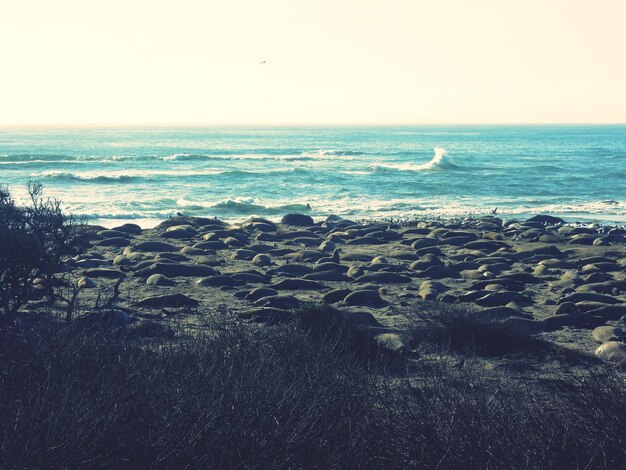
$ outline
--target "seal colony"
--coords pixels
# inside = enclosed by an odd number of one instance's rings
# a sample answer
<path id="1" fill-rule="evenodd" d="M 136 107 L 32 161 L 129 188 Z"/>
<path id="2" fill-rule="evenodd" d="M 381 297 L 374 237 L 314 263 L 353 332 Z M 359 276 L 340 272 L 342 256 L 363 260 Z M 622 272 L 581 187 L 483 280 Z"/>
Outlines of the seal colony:
<path id="1" fill-rule="evenodd" d="M 505 221 L 493 215 L 474 219 L 416 221 L 411 223 L 357 222 L 331 216 L 319 222 L 304 214 L 287 214 L 278 224 L 263 218 L 252 218 L 233 225 L 216 219 L 193 217 L 172 217 L 149 231 L 130 223 L 111 229 L 89 226 L 89 245 L 83 253 L 67 261 L 67 270 L 78 278 L 83 306 L 97 304 L 104 292 L 116 292 L 115 308 L 107 313 L 121 323 L 170 325 L 177 318 L 190 327 L 202 327 L 202 312 L 230 316 L 237 321 L 271 325 L 291 320 L 292 311 L 308 301 L 330 304 L 366 328 L 378 344 L 409 355 L 403 334 L 407 312 L 435 303 L 466 306 L 476 317 L 543 338 L 612 363 L 626 363 L 626 346 L 623 326 L 626 321 L 626 230 L 618 227 L 569 225 L 557 217 L 539 215 L 524 221 Z"/>

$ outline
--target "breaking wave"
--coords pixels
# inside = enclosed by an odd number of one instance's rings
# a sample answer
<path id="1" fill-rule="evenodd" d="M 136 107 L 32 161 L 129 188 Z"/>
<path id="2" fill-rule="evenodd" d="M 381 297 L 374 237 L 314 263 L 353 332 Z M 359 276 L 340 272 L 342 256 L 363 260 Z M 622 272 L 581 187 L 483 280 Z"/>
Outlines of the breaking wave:
<path id="1" fill-rule="evenodd" d="M 226 199 L 216 202 L 207 202 L 193 201 L 182 198 L 176 201 L 177 206 L 184 211 L 182 212 L 209 211 L 218 215 L 227 216 L 255 215 L 274 216 L 283 215 L 288 212 L 306 212 L 312 210 L 305 204 L 299 204 L 265 205 L 257 199 L 253 198 L 232 198 Z"/>
<path id="2" fill-rule="evenodd" d="M 59 180 L 64 181 L 84 182 L 97 183 L 127 183 L 135 181 L 141 178 L 136 176 L 120 174 L 116 175 L 91 175 L 87 174 L 83 175 L 66 172 L 45 172 L 31 176 L 35 176 L 33 177 Z"/>
<path id="3" fill-rule="evenodd" d="M 435 155 L 433 157 L 429 162 L 422 164 L 409 163 L 411 162 L 394 164 L 395 163 L 383 164 L 375 164 L 371 166 L 375 172 L 405 171 L 410 171 L 415 172 L 429 170 L 451 170 L 460 168 L 448 160 L 446 149 L 439 147 L 435 147 L 434 150 Z"/>

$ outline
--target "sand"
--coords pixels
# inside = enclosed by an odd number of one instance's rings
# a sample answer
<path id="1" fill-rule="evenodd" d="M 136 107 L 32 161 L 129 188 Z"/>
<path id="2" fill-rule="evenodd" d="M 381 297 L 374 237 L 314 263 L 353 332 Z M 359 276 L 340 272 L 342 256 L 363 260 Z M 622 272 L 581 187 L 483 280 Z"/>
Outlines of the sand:
<path id="1" fill-rule="evenodd" d="M 228 318 L 238 322 L 270 325 L 289 320 L 292 309 L 305 302 L 325 302 L 357 315 L 367 312 L 377 321 L 370 328 L 374 337 L 389 338 L 389 346 L 401 351 L 406 345 L 400 342 L 415 313 L 442 304 L 465 307 L 523 329 L 546 340 L 592 357 L 600 342 L 591 335 L 596 326 L 624 326 L 626 304 L 626 231 L 617 227 L 565 225 L 560 219 L 542 216 L 524 222 L 504 221 L 495 217 L 472 219 L 358 223 L 333 217 L 314 223 L 308 216 L 291 216 L 277 224 L 257 218 L 233 224 L 206 218 L 172 218 L 149 230 L 129 224 L 110 230 L 89 226 L 90 242 L 83 253 L 67 261 L 67 278 L 84 286 L 79 293 L 76 317 L 93 311 L 111 299 L 117 283 L 120 291 L 111 306 L 134 317 L 203 329 L 207 318 Z M 178 306 L 175 296 L 158 301 L 154 297 L 183 295 L 189 305 Z M 623 341 L 617 329 L 617 338 L 605 335 L 604 339 Z M 604 360 L 620 362 L 619 347 L 618 354 Z"/>

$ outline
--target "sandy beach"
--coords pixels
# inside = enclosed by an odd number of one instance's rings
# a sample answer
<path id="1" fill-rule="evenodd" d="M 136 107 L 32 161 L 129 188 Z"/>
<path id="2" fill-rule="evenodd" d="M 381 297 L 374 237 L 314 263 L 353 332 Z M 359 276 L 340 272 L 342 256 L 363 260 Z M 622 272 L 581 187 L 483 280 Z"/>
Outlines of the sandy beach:
<path id="1" fill-rule="evenodd" d="M 470 309 L 477 318 L 501 323 L 527 334 L 537 335 L 559 345 L 593 357 L 594 353 L 608 362 L 622 362 L 626 357 L 621 330 L 626 314 L 626 229 L 596 225 L 573 226 L 551 216 L 538 216 L 526 221 L 503 221 L 496 217 L 402 223 L 358 223 L 332 216 L 317 222 L 303 214 L 290 214 L 277 224 L 257 217 L 233 224 L 206 218 L 172 218 L 147 231 L 131 223 L 112 229 L 90 227 L 90 247 L 68 262 L 68 270 L 81 288 L 78 316 L 92 310 L 96 303 L 112 296 L 116 283 L 120 291 L 113 306 L 130 320 L 150 321 L 201 329 L 207 315 L 230 318 L 234 321 L 269 325 L 291 321 L 292 311 L 307 302 L 330 304 L 357 317 L 368 317 L 372 338 L 410 356 L 410 347 L 404 335 L 407 321 L 418 312 L 441 304 Z"/>
<path id="2" fill-rule="evenodd" d="M 180 468 L 181 464 L 199 468 L 467 468 L 485 468 L 495 464 L 515 468 L 570 467 L 623 468 L 626 290 L 626 249 L 624 228 L 595 225 L 568 225 L 556 217 L 540 215 L 524 221 L 505 221 L 496 217 L 396 222 L 344 220 L 332 215 L 320 220 L 294 212 L 277 223 L 257 217 L 231 224 L 215 218 L 173 217 L 148 230 L 131 223 L 112 228 L 78 225 L 72 230 L 83 235 L 81 253 L 63 260 L 53 278 L 54 296 L 48 297 L 42 277 L 34 280 L 29 301 L 3 326 L 0 421 L 15 427 L 0 427 L 7 468 L 67 466 L 86 469 L 94 463 L 123 468 Z"/>

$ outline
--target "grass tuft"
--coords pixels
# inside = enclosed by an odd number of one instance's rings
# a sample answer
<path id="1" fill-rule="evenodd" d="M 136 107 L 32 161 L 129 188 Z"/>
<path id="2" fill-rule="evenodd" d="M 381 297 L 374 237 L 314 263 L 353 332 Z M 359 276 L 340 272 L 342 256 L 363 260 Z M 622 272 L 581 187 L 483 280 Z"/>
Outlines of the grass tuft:
<path id="1" fill-rule="evenodd" d="M 469 307 L 437 303 L 436 305 L 428 304 L 421 307 L 419 312 L 412 316 L 412 325 L 410 329 L 410 341 L 412 346 L 422 343 L 432 344 L 452 352 L 474 354 L 481 356 L 496 356 L 516 354 L 542 354 L 551 348 L 546 342 L 526 332 L 520 330 L 500 321 L 495 321 L 483 318 Z"/>

